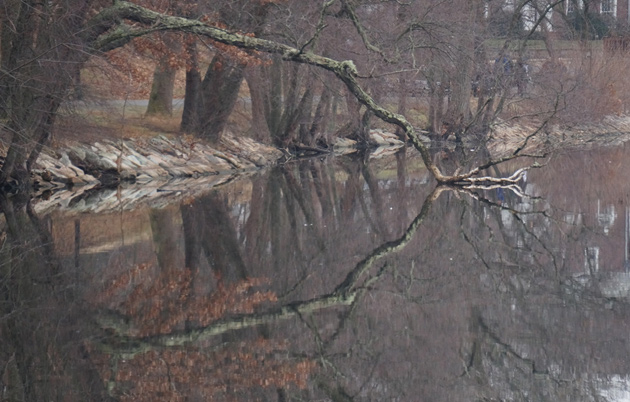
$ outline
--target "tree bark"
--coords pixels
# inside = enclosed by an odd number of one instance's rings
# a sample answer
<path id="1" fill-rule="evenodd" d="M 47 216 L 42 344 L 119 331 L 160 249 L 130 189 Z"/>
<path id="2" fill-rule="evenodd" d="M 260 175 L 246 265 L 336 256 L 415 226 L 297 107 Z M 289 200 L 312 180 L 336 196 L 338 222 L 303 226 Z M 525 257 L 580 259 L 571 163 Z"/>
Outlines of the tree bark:
<path id="1" fill-rule="evenodd" d="M 198 50 L 195 41 L 191 39 L 187 46 L 187 52 L 189 57 L 185 81 L 185 90 L 184 103 L 181 122 L 180 126 L 180 130 L 185 133 L 195 133 L 199 128 L 199 117 L 201 82 L 200 70 L 198 56 Z"/>
<path id="2" fill-rule="evenodd" d="M 310 130 L 310 135 L 313 142 L 317 142 L 318 139 L 326 129 L 323 125 L 324 120 L 327 120 L 326 116 L 330 114 L 330 103 L 332 94 L 330 89 L 329 89 L 324 85 L 313 119 L 312 124 Z M 325 138 L 324 142 L 328 145 L 328 140 L 329 139 Z"/>
<path id="3" fill-rule="evenodd" d="M 75 50 L 83 47 L 82 38 L 72 33 L 84 22 L 88 7 L 84 2 L 71 2 L 67 7 L 72 7 L 72 13 L 62 14 L 50 4 L 33 1 L 9 2 L 8 8 L 12 11 L 3 15 L 1 44 L 2 68 L 0 75 L 1 94 L 8 121 L 4 128 L 12 135 L 11 143 L 0 173 L 0 185 L 4 185 L 12 178 L 17 180 L 18 186 L 28 189 L 30 182 L 30 171 L 41 151 L 50 141 L 58 108 L 72 86 L 80 66 L 88 57 L 88 53 Z M 14 19 L 9 23 L 5 19 L 9 13 Z"/>
<path id="4" fill-rule="evenodd" d="M 155 115 L 172 116 L 173 112 L 173 97 L 176 69 L 169 65 L 168 60 L 161 59 L 157 64 L 154 71 L 152 87 L 149 98 L 146 115 Z"/>
<path id="5" fill-rule="evenodd" d="M 251 128 L 251 137 L 260 142 L 268 142 L 271 137 L 266 121 L 265 110 L 265 101 L 264 90 L 265 86 L 262 82 L 261 76 L 262 72 L 260 68 L 247 68 L 245 78 L 248 85 L 250 95 L 252 119 Z"/>
<path id="6" fill-rule="evenodd" d="M 244 78 L 244 73 L 245 65 L 229 56 L 217 52 L 209 66 L 201 87 L 201 94 L 203 110 L 200 116 L 201 123 L 199 136 L 206 139 L 212 143 L 219 143 L 222 133 L 226 126 L 230 115 L 236 103 L 241 85 Z"/>
<path id="7" fill-rule="evenodd" d="M 407 79 L 402 75 L 399 79 L 399 97 L 397 113 L 401 115 L 405 114 L 407 110 L 407 99 L 409 90 L 407 88 Z M 405 134 L 400 127 L 396 127 L 396 134 L 401 141 L 405 141 Z"/>

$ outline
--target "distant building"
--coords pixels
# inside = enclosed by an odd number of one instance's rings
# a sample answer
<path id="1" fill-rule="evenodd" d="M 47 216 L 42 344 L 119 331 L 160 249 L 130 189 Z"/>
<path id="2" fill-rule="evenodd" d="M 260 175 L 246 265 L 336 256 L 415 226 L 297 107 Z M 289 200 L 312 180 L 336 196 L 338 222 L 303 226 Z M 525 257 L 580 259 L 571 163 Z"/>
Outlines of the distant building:
<path id="1" fill-rule="evenodd" d="M 602 37 L 612 30 L 623 29 L 630 26 L 630 0 L 565 0 L 558 5 L 556 0 L 531 0 L 521 9 L 521 28 L 526 31 L 536 27 L 536 30 L 545 30 L 549 32 L 567 33 L 582 29 L 587 26 L 592 30 L 595 37 Z M 499 36 L 504 33 L 509 20 L 522 0 L 486 0 L 484 14 L 491 24 L 496 25 L 495 33 Z M 545 12 L 545 17 L 541 22 L 540 17 Z M 588 24 L 583 22 L 588 19 Z"/>

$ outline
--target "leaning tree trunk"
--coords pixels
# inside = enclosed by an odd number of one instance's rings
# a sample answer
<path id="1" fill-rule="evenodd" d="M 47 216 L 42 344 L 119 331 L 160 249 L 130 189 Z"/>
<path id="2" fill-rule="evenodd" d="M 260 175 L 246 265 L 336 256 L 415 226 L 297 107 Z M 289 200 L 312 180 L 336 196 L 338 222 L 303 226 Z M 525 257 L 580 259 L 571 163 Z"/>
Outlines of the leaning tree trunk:
<path id="1" fill-rule="evenodd" d="M 367 130 L 364 124 L 369 121 L 366 114 L 367 110 L 361 116 L 361 104 L 349 90 L 345 95 L 347 110 L 350 121 L 334 134 L 338 137 L 342 137 L 354 139 L 361 143 L 366 144 L 367 142 Z"/>
<path id="2" fill-rule="evenodd" d="M 18 186 L 27 188 L 30 184 L 30 172 L 43 148 L 50 143 L 53 127 L 59 106 L 71 87 L 80 67 L 87 60 L 87 53 L 75 50 L 84 47 L 81 36 L 72 34 L 83 22 L 89 6 L 84 2 L 66 3 L 63 7 L 72 7 L 73 13 L 64 13 L 61 5 L 35 1 L 10 1 L 6 7 L 13 5 L 12 14 L 13 19 L 9 25 L 6 20 L 7 14 L 0 15 L 2 19 L 2 68 L 12 73 L 2 75 L 0 84 L 4 98 L 2 102 L 7 107 L 7 122 L 3 128 L 12 136 L 10 145 L 0 171 L 0 185 L 4 185 L 11 179 L 15 179 Z M 32 58 L 34 54 L 45 55 L 36 59 Z"/>
<path id="3" fill-rule="evenodd" d="M 188 59 L 188 63 L 186 71 L 185 84 L 185 90 L 184 103 L 180 128 L 181 131 L 187 133 L 195 133 L 199 128 L 199 120 L 201 81 L 201 76 L 199 70 L 198 51 L 195 40 L 190 40 L 187 46 Z"/>
<path id="4" fill-rule="evenodd" d="M 209 66 L 202 84 L 201 91 L 201 96 L 203 109 L 200 113 L 200 127 L 198 133 L 199 136 L 208 140 L 213 143 L 219 143 L 222 133 L 226 126 L 230 115 L 234 108 L 244 76 L 245 65 L 238 60 L 229 56 L 217 52 Z"/>
<path id="5" fill-rule="evenodd" d="M 61 94 L 51 91 L 52 95 L 37 97 L 33 89 L 21 88 L 21 90 L 16 90 L 11 100 L 12 107 L 9 117 L 8 131 L 12 133 L 12 139 L 0 173 L 0 184 L 6 183 L 12 178 L 16 180 L 19 186 L 30 186 L 30 173 L 39 155 L 45 146 L 49 144 L 52 137 L 52 132 L 58 109 L 61 103 Z M 41 92 L 51 89 L 47 88 L 36 92 Z"/>

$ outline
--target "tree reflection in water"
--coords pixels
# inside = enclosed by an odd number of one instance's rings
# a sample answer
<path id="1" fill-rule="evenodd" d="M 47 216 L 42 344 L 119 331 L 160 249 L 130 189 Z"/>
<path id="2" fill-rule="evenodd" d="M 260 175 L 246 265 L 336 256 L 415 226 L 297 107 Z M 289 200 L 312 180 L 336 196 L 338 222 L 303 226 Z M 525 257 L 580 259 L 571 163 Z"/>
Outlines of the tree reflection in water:
<path id="1" fill-rule="evenodd" d="M 385 161 L 306 161 L 274 168 L 271 172 L 236 182 L 173 206 L 100 215 L 74 215 L 66 211 L 39 218 L 28 200 L 2 198 L 4 242 L 0 250 L 2 296 L 0 370 L 6 400 L 314 400 L 609 400 L 625 391 L 630 365 L 626 360 L 629 307 L 622 283 L 627 229 L 611 205 L 627 202 L 622 190 L 601 180 L 586 194 L 570 193 L 572 187 L 554 186 L 562 168 L 532 171 L 523 185 L 528 197 L 497 189 L 471 192 L 434 186 L 422 169 L 413 169 L 414 159 L 399 158 Z M 559 158 L 556 165 L 579 169 L 582 153 Z M 596 154 L 601 159 L 623 158 L 617 150 Z M 592 193 L 599 191 L 598 210 L 593 209 Z"/>

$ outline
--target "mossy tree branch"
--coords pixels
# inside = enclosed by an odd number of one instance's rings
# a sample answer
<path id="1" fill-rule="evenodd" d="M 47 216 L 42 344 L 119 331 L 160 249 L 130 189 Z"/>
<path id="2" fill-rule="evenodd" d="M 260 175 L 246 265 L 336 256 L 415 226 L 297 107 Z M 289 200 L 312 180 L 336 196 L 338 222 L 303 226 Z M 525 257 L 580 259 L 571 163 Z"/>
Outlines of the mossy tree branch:
<path id="1" fill-rule="evenodd" d="M 382 120 L 400 127 L 420 154 L 425 164 L 439 183 L 451 183 L 460 182 L 479 173 L 479 169 L 473 169 L 467 173 L 450 176 L 443 174 L 433 162 L 427 147 L 416 134 L 413 126 L 404 116 L 390 111 L 376 103 L 372 97 L 366 93 L 357 80 L 358 75 L 357 68 L 351 60 L 339 61 L 273 41 L 243 35 L 208 25 L 200 21 L 162 14 L 129 2 L 120 1 L 102 11 L 94 19 L 96 28 L 102 29 L 105 21 L 119 21 L 118 25 L 94 39 L 92 44 L 95 51 L 104 52 L 123 45 L 136 37 L 142 36 L 155 31 L 174 30 L 186 32 L 206 37 L 218 42 L 243 49 L 279 55 L 285 60 L 315 66 L 332 72 L 342 81 L 357 100 Z M 144 28 L 129 27 L 122 24 L 125 20 L 144 26 Z"/>

